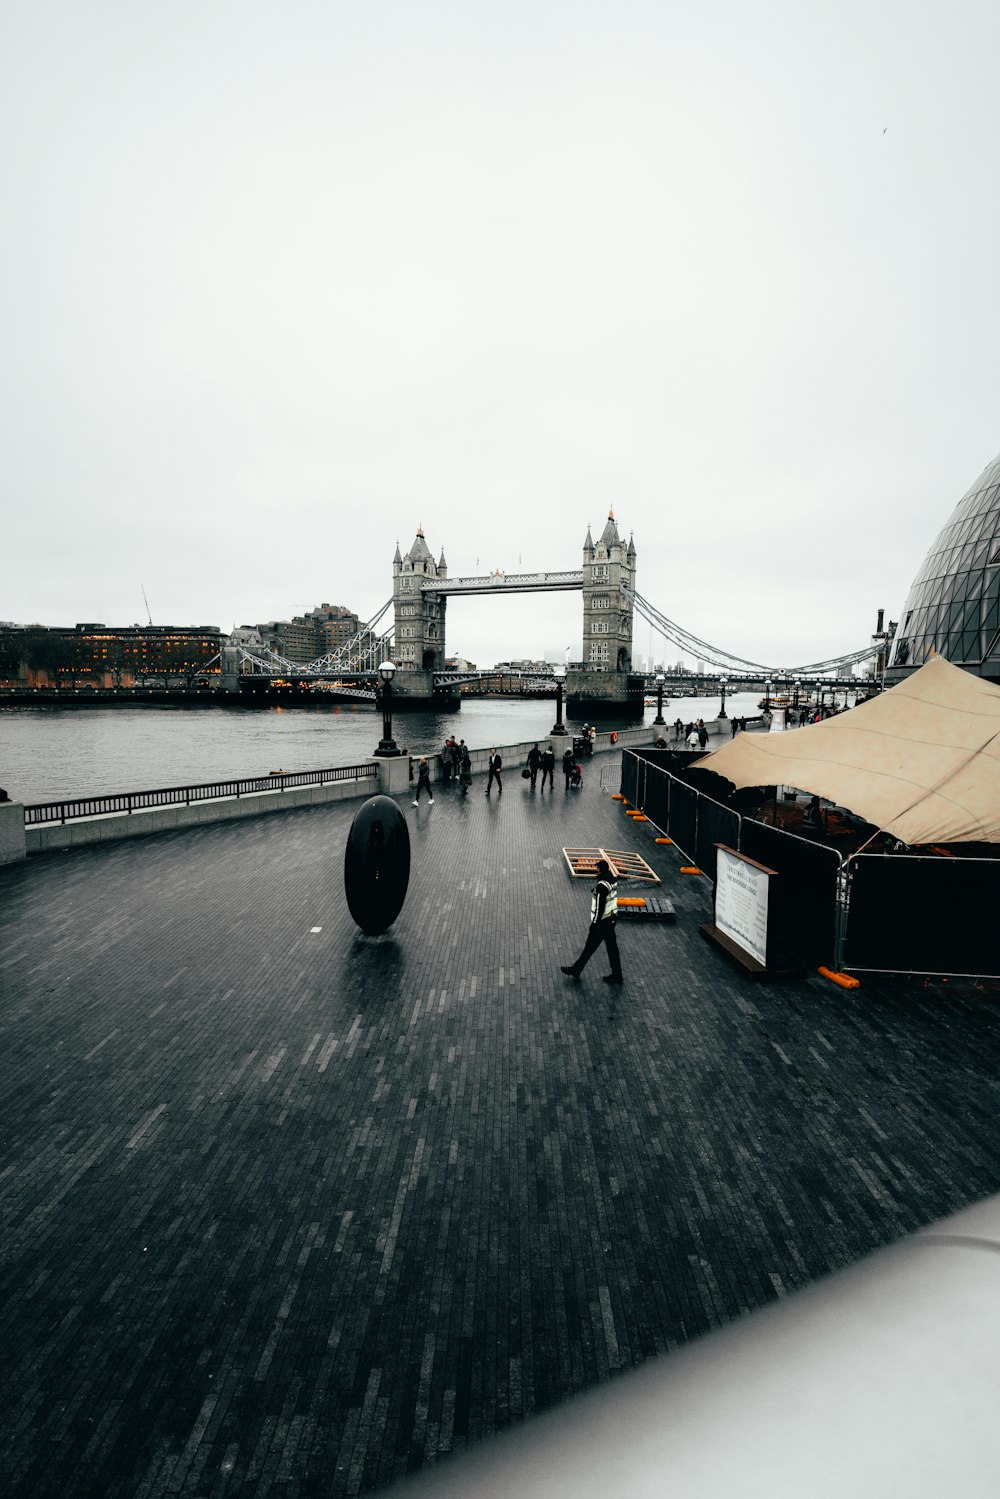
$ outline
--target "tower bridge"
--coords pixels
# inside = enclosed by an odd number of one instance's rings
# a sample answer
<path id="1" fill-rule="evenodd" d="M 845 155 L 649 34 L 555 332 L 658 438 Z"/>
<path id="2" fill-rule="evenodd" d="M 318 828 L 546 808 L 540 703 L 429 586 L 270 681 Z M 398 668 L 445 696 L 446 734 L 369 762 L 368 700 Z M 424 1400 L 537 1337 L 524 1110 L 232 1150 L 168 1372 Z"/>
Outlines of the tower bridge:
<path id="1" fill-rule="evenodd" d="M 637 555 L 633 540 L 623 541 L 612 509 L 596 543 L 588 525 L 579 569 L 510 573 L 498 569 L 484 575 L 450 577 L 443 549 L 435 562 L 421 527 L 405 556 L 397 544 L 392 563 L 392 596 L 355 636 L 335 652 L 306 664 L 296 663 L 267 649 L 232 645 L 222 651 L 223 685 L 232 691 L 253 690 L 279 680 L 291 687 L 313 684 L 344 696 L 373 697 L 378 663 L 389 656 L 398 666 L 392 693 L 401 706 L 440 706 L 442 697 L 456 700 L 460 684 L 496 677 L 496 672 L 457 674 L 446 667 L 446 611 L 449 596 L 488 595 L 496 598 L 513 594 L 578 591 L 582 594 L 582 639 L 579 659 L 567 668 L 566 701 L 570 715 L 641 713 L 645 694 L 656 687 L 653 677 L 632 670 L 634 619 L 636 613 L 664 638 L 707 668 L 690 673 L 687 682 L 726 680 L 733 690 L 742 685 L 792 684 L 854 686 L 850 667 L 885 650 L 884 634 L 864 647 L 835 658 L 794 667 L 768 666 L 707 643 L 676 623 L 636 590 Z M 384 618 L 392 609 L 392 627 L 387 629 Z M 671 685 L 682 680 L 671 674 Z"/>
<path id="2" fill-rule="evenodd" d="M 612 510 L 596 543 L 588 526 L 579 569 L 510 574 L 498 570 L 483 576 L 450 578 L 443 549 L 435 562 L 421 527 L 404 557 L 397 542 L 393 563 L 394 658 L 399 668 L 393 690 L 404 698 L 429 699 L 446 684 L 446 608 L 449 595 L 536 593 L 579 590 L 583 598 L 582 661 L 587 671 L 568 671 L 567 704 L 570 711 L 586 703 L 593 712 L 602 705 L 619 712 L 628 705 L 630 696 L 641 712 L 642 680 L 631 677 L 636 552 L 633 540 L 623 541 Z"/>

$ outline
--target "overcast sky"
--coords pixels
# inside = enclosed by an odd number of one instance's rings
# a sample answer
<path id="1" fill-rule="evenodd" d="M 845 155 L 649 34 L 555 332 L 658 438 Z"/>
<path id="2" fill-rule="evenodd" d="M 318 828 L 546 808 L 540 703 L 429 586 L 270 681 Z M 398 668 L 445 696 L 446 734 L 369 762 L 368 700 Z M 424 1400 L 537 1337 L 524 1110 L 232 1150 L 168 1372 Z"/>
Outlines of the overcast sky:
<path id="1" fill-rule="evenodd" d="M 610 506 L 638 549 L 638 590 L 696 635 L 754 659 L 793 665 L 865 643 L 880 605 L 897 619 L 912 577 L 955 503 L 1000 447 L 996 338 L 999 306 L 1000 6 L 948 0 L 545 3 L 409 0 L 153 3 L 148 0 L 0 0 L 0 369 L 3 435 L 0 618 L 53 624 L 144 620 L 143 583 L 154 622 L 222 625 L 290 617 L 326 600 L 371 616 L 389 596 L 394 543 L 409 548 L 418 523 L 455 572 L 578 567 L 586 525 L 601 529 Z M 581 645 L 580 597 L 573 594 L 450 603 L 448 648 L 480 661 Z M 649 653 L 649 627 L 636 623 L 636 650 Z"/>

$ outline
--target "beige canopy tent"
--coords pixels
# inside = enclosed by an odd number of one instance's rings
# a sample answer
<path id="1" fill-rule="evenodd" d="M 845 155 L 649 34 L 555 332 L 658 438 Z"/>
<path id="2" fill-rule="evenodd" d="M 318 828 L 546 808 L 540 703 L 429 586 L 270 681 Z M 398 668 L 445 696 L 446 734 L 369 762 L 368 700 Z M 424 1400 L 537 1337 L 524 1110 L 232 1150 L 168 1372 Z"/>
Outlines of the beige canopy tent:
<path id="1" fill-rule="evenodd" d="M 697 763 L 697 767 L 713 771 L 739 787 L 786 784 L 835 802 L 907 844 L 972 841 L 1000 842 L 1000 688 L 935 657 L 902 683 L 858 707 L 826 721 L 784 733 L 743 734 Z"/>

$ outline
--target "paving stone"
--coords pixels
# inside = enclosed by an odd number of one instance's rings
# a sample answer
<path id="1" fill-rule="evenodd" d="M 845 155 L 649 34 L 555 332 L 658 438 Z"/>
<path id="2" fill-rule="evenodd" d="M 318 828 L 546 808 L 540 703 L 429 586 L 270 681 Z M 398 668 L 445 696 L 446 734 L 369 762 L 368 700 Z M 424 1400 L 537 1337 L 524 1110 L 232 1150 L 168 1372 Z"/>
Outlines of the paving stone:
<path id="1" fill-rule="evenodd" d="M 347 1495 L 369 1491 L 719 1326 L 1000 1188 L 1000 1011 L 997 987 L 869 978 L 849 992 L 810 974 L 784 983 L 748 982 L 698 936 L 711 908 L 708 880 L 678 874 L 680 858 L 589 779 L 582 792 L 541 794 L 510 775 L 502 797 L 441 790 L 433 808 L 402 803 L 412 836 L 412 882 L 401 916 L 384 938 L 363 937 L 343 901 L 343 852 L 355 802 L 36 858 L 0 872 L 0 1012 L 5 1084 L 0 1102 L 0 1491 L 33 1499 Z M 583 946 L 590 886 L 569 876 L 561 848 L 586 844 L 635 849 L 660 873 L 677 922 L 621 923 L 625 986 L 608 993 L 600 954 L 575 984 L 558 972 Z"/>

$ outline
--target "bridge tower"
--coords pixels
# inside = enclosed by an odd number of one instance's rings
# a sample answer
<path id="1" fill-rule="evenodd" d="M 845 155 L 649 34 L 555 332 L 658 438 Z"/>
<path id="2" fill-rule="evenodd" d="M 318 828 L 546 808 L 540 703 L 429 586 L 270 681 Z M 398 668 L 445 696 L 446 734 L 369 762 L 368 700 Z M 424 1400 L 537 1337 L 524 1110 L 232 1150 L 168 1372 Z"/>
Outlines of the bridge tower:
<path id="1" fill-rule="evenodd" d="M 393 561 L 393 601 L 397 667 L 402 673 L 444 670 L 446 652 L 445 633 L 446 597 L 429 590 L 422 591 L 422 585 L 429 580 L 447 578 L 447 567 L 443 550 L 436 564 L 426 542 L 422 528 L 418 527 L 414 542 L 406 555 L 401 556 L 398 541 Z"/>
<path id="2" fill-rule="evenodd" d="M 590 670 L 628 674 L 631 670 L 633 646 L 633 604 L 631 595 L 635 585 L 636 553 L 631 536 L 627 545 L 620 538 L 612 509 L 596 546 L 592 540 L 589 525 L 583 549 L 583 663 Z"/>

